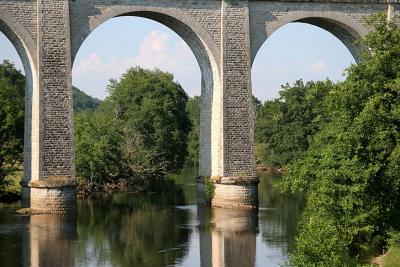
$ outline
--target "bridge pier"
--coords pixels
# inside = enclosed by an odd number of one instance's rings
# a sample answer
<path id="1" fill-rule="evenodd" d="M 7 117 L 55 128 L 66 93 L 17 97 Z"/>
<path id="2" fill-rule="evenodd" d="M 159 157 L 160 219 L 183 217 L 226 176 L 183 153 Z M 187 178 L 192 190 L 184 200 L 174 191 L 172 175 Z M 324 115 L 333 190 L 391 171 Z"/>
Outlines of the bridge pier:
<path id="1" fill-rule="evenodd" d="M 27 185 L 23 185 L 22 194 L 22 208 L 21 213 L 29 213 L 33 214 L 37 213 L 42 214 L 64 214 L 69 213 L 73 214 L 76 213 L 76 188 L 75 183 L 61 181 L 63 180 L 49 182 L 43 179 L 31 182 Z"/>
<path id="2" fill-rule="evenodd" d="M 28 95 L 31 102 L 27 113 L 26 124 L 31 125 L 26 142 L 27 147 L 24 152 L 25 164 L 24 162 L 25 174 L 23 181 L 22 200 L 23 208 L 30 208 L 22 211 L 33 213 L 67 213 L 76 211 L 75 169 L 74 160 L 72 82 L 71 71 L 72 67 L 71 60 L 69 1 L 61 0 L 38 0 L 36 7 L 38 28 L 37 39 L 37 56 L 32 73 L 32 90 Z"/>
<path id="3" fill-rule="evenodd" d="M 248 180 L 250 179 L 242 180 L 228 177 L 224 177 L 214 182 L 214 195 L 211 204 L 213 207 L 230 208 L 257 208 L 258 204 L 258 189 L 259 179 Z"/>
<path id="4" fill-rule="evenodd" d="M 223 127 L 223 148 L 222 173 L 213 173 L 212 178 L 214 185 L 214 194 L 211 204 L 216 207 L 235 208 L 239 207 L 250 208 L 256 207 L 258 203 L 258 180 L 255 168 L 254 149 L 254 116 L 251 85 L 251 60 L 250 37 L 249 1 L 239 1 L 223 0 L 221 4 L 221 32 L 222 36 L 221 59 L 221 67 L 223 98 L 223 114 L 221 123 Z"/>

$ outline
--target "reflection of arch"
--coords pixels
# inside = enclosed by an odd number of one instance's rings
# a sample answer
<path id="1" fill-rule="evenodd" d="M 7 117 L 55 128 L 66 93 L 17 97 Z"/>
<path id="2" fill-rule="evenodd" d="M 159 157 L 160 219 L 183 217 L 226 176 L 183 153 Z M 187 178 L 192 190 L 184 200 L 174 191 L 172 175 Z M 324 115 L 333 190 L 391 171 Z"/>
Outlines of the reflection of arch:
<path id="1" fill-rule="evenodd" d="M 355 41 L 363 37 L 368 33 L 368 29 L 358 21 L 347 15 L 339 12 L 323 11 L 297 11 L 295 12 L 291 12 L 281 17 L 274 21 L 267 24 L 266 29 L 266 35 L 263 39 L 259 38 L 254 46 L 254 50 L 252 54 L 253 63 L 257 53 L 265 40 L 281 27 L 289 23 L 294 22 L 308 23 L 326 30 L 331 33 L 341 41 L 348 49 L 357 62 L 358 58 L 359 47 L 355 43 Z"/>
<path id="2" fill-rule="evenodd" d="M 26 77 L 25 100 L 25 125 L 24 148 L 24 182 L 26 183 L 30 181 L 32 177 L 39 177 L 39 159 L 32 159 L 32 150 L 38 149 L 39 139 L 39 134 L 32 133 L 38 131 L 39 123 L 39 101 L 38 78 L 36 72 L 36 66 L 37 62 L 36 53 L 36 44 L 27 30 L 9 14 L 3 10 L 0 10 L 0 31 L 11 41 L 18 53 L 23 65 Z M 38 157 L 40 153 L 34 153 Z M 34 116 L 35 120 L 32 119 Z"/>
<path id="3" fill-rule="evenodd" d="M 213 123 L 218 121 L 217 115 L 222 113 L 222 94 L 220 91 L 220 75 L 219 71 L 220 57 L 219 48 L 208 32 L 195 20 L 183 12 L 176 9 L 154 7 L 150 6 L 132 6 L 117 6 L 111 7 L 102 12 L 98 15 L 88 18 L 87 24 L 80 28 L 77 33 L 72 32 L 72 57 L 75 58 L 80 47 L 87 36 L 95 29 L 103 23 L 112 18 L 120 16 L 135 16 L 147 18 L 158 22 L 166 26 L 178 34 L 188 45 L 197 59 L 202 75 L 201 84 L 201 123 L 200 146 L 200 174 L 206 176 L 216 175 L 220 173 L 222 154 L 222 137 L 216 137 L 216 135 L 222 135 L 222 127 L 224 126 L 219 123 Z"/>

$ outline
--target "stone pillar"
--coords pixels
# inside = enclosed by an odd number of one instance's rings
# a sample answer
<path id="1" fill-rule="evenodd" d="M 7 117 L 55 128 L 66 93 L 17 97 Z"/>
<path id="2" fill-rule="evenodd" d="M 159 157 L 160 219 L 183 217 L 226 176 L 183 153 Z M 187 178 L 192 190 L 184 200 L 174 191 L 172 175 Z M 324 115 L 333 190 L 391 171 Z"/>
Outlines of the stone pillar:
<path id="1" fill-rule="evenodd" d="M 71 56 L 69 10 L 69 0 L 37 0 L 37 48 L 38 68 L 36 76 L 38 83 L 37 95 L 32 105 L 32 122 L 37 126 L 37 131 L 32 132 L 32 143 L 31 174 L 30 181 L 24 181 L 23 188 L 23 207 L 30 208 L 35 212 L 50 213 L 64 213 L 76 210 L 75 177 L 73 143 L 73 122 L 71 78 Z"/>
<path id="2" fill-rule="evenodd" d="M 388 4 L 388 10 L 387 19 L 389 22 L 393 20 L 395 15 L 395 10 L 394 3 L 397 3 L 397 0 L 387 0 Z"/>
<path id="3" fill-rule="evenodd" d="M 254 136 L 253 108 L 251 86 L 251 68 L 250 35 L 249 15 L 248 0 L 223 0 L 221 4 L 222 50 L 221 48 L 221 68 L 223 95 L 223 122 L 224 128 L 223 137 L 224 141 L 223 158 L 223 173 L 219 176 L 213 176 L 215 187 L 214 197 L 212 201 L 212 206 L 225 207 L 256 207 L 258 202 L 258 180 L 255 169 L 255 162 L 253 150 Z"/>

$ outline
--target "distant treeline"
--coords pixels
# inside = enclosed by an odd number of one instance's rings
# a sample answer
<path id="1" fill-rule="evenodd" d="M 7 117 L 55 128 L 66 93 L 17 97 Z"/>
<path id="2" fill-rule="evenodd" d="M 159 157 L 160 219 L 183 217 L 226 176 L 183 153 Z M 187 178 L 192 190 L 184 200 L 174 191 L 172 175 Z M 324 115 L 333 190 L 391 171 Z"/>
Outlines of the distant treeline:
<path id="1" fill-rule="evenodd" d="M 102 101 L 98 99 L 90 96 L 85 93 L 74 86 L 72 87 L 73 93 L 73 108 L 75 112 L 84 111 L 92 111 L 98 108 L 101 102 Z"/>

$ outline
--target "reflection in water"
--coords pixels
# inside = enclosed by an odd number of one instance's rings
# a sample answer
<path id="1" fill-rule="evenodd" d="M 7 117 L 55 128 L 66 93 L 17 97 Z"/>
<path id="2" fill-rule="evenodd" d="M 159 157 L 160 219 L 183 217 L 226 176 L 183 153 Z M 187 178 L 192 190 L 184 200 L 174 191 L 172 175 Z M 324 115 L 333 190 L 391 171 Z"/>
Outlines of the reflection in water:
<path id="1" fill-rule="evenodd" d="M 256 237 L 258 221 L 257 220 L 257 210 L 237 209 L 239 210 L 218 208 L 208 209 L 198 206 L 198 214 L 201 226 L 202 225 L 200 237 L 201 263 L 201 267 L 213 267 L 238 266 L 243 267 L 250 266 L 255 266 L 256 246 Z M 211 212 L 211 220 L 209 218 Z"/>
<path id="2" fill-rule="evenodd" d="M 188 211 L 173 207 L 184 202 L 182 190 L 170 183 L 158 193 L 142 196 L 126 193 L 118 193 L 108 200 L 90 202 L 86 201 L 80 203 L 79 207 L 78 234 L 81 241 L 78 245 L 78 258 L 80 266 L 139 266 L 143 267 L 152 266 L 171 266 L 187 254 L 190 229 L 183 227 L 188 221 Z"/>
<path id="3" fill-rule="evenodd" d="M 23 233 L 23 265 L 36 267 L 43 266 L 74 266 L 75 258 L 75 241 L 77 237 L 76 230 L 76 215 L 67 216 L 35 215 L 36 216 L 26 217 L 29 229 L 29 230 Z"/>
<path id="4" fill-rule="evenodd" d="M 197 206 L 195 177 L 197 172 L 195 169 L 186 169 L 183 175 L 175 177 L 153 193 L 142 195 L 127 193 L 117 193 L 111 199 L 78 202 L 78 216 L 60 217 L 45 215 L 23 216 L 15 215 L 15 211 L 19 209 L 20 205 L 0 205 L 0 266 L 127 266 L 150 267 L 174 266 L 228 267 L 278 266 L 287 260 L 287 254 L 292 248 L 296 227 L 304 202 L 297 196 L 286 196 L 275 191 L 272 186 L 280 177 L 262 176 L 259 190 L 260 206 L 259 211 L 251 210 L 213 209 Z"/>
<path id="5" fill-rule="evenodd" d="M 273 187 L 280 179 L 280 175 L 260 174 L 259 195 L 260 208 L 259 212 L 260 226 L 263 241 L 269 246 L 279 249 L 281 253 L 286 254 L 294 250 L 294 241 L 297 231 L 297 225 L 300 219 L 301 214 L 305 206 L 305 200 L 301 195 L 291 194 L 290 195 L 280 193 Z"/>

